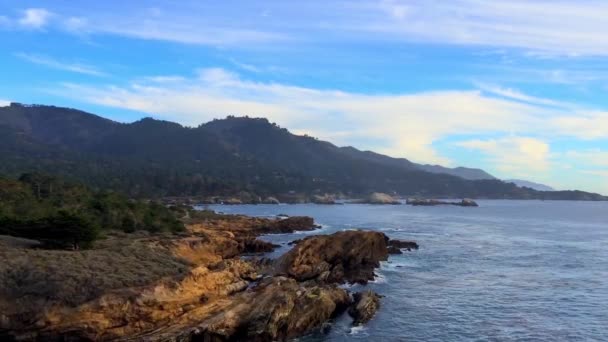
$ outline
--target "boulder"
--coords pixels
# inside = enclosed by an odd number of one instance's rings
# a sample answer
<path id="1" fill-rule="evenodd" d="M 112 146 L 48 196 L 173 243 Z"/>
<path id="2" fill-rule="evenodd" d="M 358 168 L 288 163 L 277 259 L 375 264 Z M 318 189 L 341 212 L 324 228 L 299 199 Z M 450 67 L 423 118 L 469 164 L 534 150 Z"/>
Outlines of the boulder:
<path id="1" fill-rule="evenodd" d="M 289 276 L 299 281 L 312 280 L 312 279 L 329 282 L 344 283 L 359 283 L 364 284 L 374 279 L 374 269 L 379 266 L 379 262 L 388 259 L 387 243 L 388 237 L 381 232 L 355 230 L 338 232 L 331 235 L 314 236 L 301 240 L 288 252 L 276 261 L 276 273 Z"/>
<path id="2" fill-rule="evenodd" d="M 354 300 L 354 304 L 350 308 L 348 312 L 351 317 L 353 317 L 353 325 L 361 325 L 366 323 L 370 321 L 378 310 L 380 306 L 380 296 L 374 292 L 370 290 L 353 294 Z"/>

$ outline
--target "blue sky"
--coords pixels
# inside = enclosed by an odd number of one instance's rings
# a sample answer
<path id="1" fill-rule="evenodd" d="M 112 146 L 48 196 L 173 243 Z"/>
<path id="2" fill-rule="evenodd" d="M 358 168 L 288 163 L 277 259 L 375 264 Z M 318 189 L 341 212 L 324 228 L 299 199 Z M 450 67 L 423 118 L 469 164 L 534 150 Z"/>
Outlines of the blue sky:
<path id="1" fill-rule="evenodd" d="M 1 1 L 0 6 L 0 73 L 0 105 L 13 101 L 75 107 L 121 121 L 132 121 L 148 115 L 191 125 L 230 115 L 264 116 L 299 134 L 309 134 L 342 145 L 350 145 L 416 161 L 451 166 L 480 167 L 501 178 L 522 178 L 547 184 L 559 189 L 581 189 L 608 194 L 608 20 L 608 3 L 603 1 L 493 1 L 471 0 L 437 1 L 392 0 L 330 1 L 66 1 Z"/>

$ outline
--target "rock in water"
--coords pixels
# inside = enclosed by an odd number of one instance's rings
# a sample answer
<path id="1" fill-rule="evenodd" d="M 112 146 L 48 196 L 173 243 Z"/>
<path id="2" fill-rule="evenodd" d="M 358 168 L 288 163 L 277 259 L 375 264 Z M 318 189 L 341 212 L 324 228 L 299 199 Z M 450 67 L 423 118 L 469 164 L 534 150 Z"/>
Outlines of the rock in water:
<path id="1" fill-rule="evenodd" d="M 364 324 L 368 322 L 372 319 L 376 312 L 379 308 L 380 304 L 380 296 L 374 292 L 370 290 L 354 294 L 354 304 L 349 308 L 349 313 L 354 320 L 352 325 L 359 325 Z"/>
<path id="2" fill-rule="evenodd" d="M 474 200 L 470 199 L 463 199 L 460 203 L 461 206 L 470 207 L 477 207 L 479 206 Z"/>
<path id="3" fill-rule="evenodd" d="M 282 219 L 271 221 L 267 226 L 268 233 L 291 233 L 295 231 L 308 231 L 313 230 L 319 228 L 315 224 L 313 218 L 304 216 L 295 216 Z"/>
<path id="4" fill-rule="evenodd" d="M 412 241 L 394 240 L 389 240 L 388 242 L 388 246 L 390 247 L 394 247 L 400 249 L 406 249 L 410 250 L 413 249 L 417 249 L 420 247 L 419 246 L 416 242 Z"/>
<path id="5" fill-rule="evenodd" d="M 370 231 L 343 231 L 329 235 L 309 237 L 298 242 L 293 249 L 277 260 L 277 273 L 287 275 L 301 281 L 316 279 L 322 281 L 342 283 L 346 282 L 364 284 L 374 279 L 374 269 L 379 266 L 379 262 L 387 260 L 388 256 L 387 244 L 388 238 L 383 233 Z"/>

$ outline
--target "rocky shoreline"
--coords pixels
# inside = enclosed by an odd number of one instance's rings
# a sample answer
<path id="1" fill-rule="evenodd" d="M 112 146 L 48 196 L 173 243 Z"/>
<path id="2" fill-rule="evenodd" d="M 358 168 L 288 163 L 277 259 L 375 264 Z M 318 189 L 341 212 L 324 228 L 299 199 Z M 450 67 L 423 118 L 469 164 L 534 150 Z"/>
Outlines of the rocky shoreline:
<path id="1" fill-rule="evenodd" d="M 338 285 L 346 283 L 365 284 L 375 278 L 374 270 L 393 252 L 418 248 L 417 243 L 391 240 L 381 232 L 355 230 L 339 232 L 331 235 L 315 235 L 295 242 L 292 249 L 275 260 L 258 257 L 241 258 L 246 254 L 269 252 L 277 246 L 258 239 L 259 235 L 317 229 L 312 219 L 304 217 L 268 219 L 228 215 L 210 216 L 203 219 L 192 218 L 186 234 L 178 235 L 118 234 L 110 236 L 90 251 L 53 251 L 31 250 L 23 245 L 0 240 L 0 274 L 4 280 L 0 289 L 0 338 L 24 341 L 46 340 L 55 341 L 95 341 L 122 340 L 145 341 L 285 341 L 320 329 L 330 320 L 348 311 L 353 318 L 353 325 L 364 324 L 371 319 L 381 303 L 380 296 L 370 291 L 354 294 Z M 155 279 L 137 279 L 151 273 L 160 273 Z M 96 287 L 86 296 L 77 296 L 88 287 Z M 17 286 L 28 281 L 27 291 Z"/>

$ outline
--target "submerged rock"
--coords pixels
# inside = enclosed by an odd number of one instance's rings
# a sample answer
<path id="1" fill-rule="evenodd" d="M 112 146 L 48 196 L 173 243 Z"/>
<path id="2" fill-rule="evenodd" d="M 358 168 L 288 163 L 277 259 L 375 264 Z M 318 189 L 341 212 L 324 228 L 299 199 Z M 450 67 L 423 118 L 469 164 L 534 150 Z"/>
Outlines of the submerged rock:
<path id="1" fill-rule="evenodd" d="M 353 295 L 354 299 L 354 304 L 350 308 L 348 312 L 351 317 L 353 317 L 353 325 L 361 325 L 366 323 L 370 321 L 378 310 L 380 306 L 380 296 L 374 292 L 370 290 L 356 293 Z"/>

